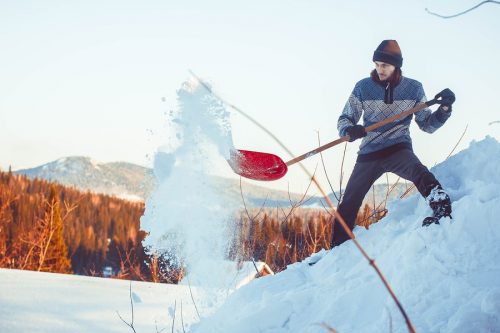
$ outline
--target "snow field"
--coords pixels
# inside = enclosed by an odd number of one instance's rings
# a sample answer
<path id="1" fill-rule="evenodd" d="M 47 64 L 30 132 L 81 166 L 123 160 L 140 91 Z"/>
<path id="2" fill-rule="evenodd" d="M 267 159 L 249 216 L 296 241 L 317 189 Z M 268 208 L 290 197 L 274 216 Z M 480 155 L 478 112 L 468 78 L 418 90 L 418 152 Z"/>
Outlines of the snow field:
<path id="1" fill-rule="evenodd" d="M 43 333 L 94 332 L 132 332 L 131 328 L 122 322 L 117 313 L 127 322 L 131 324 L 130 281 L 38 272 L 0 269 L 0 332 L 7 333 L 39 332 Z M 188 286 L 150 283 L 131 281 L 134 316 L 134 326 L 137 332 L 154 332 L 162 330 L 172 332 L 172 320 L 175 314 L 174 332 L 183 332 L 181 321 L 181 305 L 185 330 L 188 331 L 191 325 L 199 320 Z M 212 312 L 227 296 L 227 291 L 205 290 L 192 286 L 191 289 L 196 306 L 202 317 Z"/>

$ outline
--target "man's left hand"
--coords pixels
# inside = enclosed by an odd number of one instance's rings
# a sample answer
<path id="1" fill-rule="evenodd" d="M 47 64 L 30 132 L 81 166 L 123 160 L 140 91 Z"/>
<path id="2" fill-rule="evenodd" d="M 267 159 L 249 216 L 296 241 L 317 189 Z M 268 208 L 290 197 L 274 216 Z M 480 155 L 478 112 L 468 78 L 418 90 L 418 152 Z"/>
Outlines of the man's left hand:
<path id="1" fill-rule="evenodd" d="M 445 111 L 456 101 L 455 94 L 448 88 L 446 88 L 435 96 L 435 100 L 436 98 L 443 108 L 446 107 L 448 108 Z"/>

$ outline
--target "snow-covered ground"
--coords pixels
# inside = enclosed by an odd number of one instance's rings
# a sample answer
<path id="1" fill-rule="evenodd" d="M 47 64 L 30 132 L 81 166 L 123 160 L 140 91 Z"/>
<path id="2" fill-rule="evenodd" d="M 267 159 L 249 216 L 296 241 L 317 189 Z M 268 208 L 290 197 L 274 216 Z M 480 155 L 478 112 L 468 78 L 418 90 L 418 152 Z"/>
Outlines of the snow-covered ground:
<path id="1" fill-rule="evenodd" d="M 424 217 L 430 214 L 430 209 L 418 194 L 406 200 L 393 203 L 389 208 L 390 216 L 366 230 L 362 228 L 354 229 L 357 239 L 382 270 L 405 309 L 417 332 L 500 332 L 500 145 L 494 138 L 488 137 L 480 142 L 473 142 L 470 147 L 437 166 L 433 170 L 451 196 L 453 203 L 453 220 L 447 219 L 440 224 L 424 228 L 420 225 Z M 374 271 L 350 241 L 327 253 L 323 251 L 324 257 L 312 267 L 305 262 L 294 264 L 275 276 L 260 279 L 234 292 L 216 313 L 193 327 L 192 332 L 253 332 L 326 332 L 323 322 L 341 333 L 354 332 L 408 332 L 406 324 L 391 298 Z"/>
<path id="2" fill-rule="evenodd" d="M 368 229 L 354 229 L 357 238 L 385 275 L 405 309 L 418 332 L 500 332 L 500 204 L 500 145 L 495 139 L 488 137 L 481 141 L 471 143 L 470 147 L 432 169 L 450 194 L 453 202 L 453 219 L 425 228 L 421 227 L 422 219 L 431 212 L 423 200 L 417 195 L 389 206 L 390 216 Z M 224 289 L 217 293 L 211 290 L 192 287 L 195 303 L 192 302 L 188 286 L 132 282 L 136 332 L 170 331 L 176 301 L 175 332 L 182 332 L 180 306 L 181 302 L 185 331 L 195 333 L 252 332 L 328 332 L 320 325 L 324 323 L 340 332 L 408 332 L 404 320 L 374 271 L 350 241 L 330 252 L 322 251 L 323 258 L 312 267 L 306 262 L 293 264 L 277 275 L 260 278 L 231 293 Z M 127 321 L 132 320 L 128 281 L 42 273 L 0 270 L 0 332 L 132 332 L 119 318 L 117 312 Z M 194 303 L 203 318 L 199 323 Z"/>
<path id="3" fill-rule="evenodd" d="M 360 228 L 355 231 L 356 236 L 369 255 L 376 260 L 408 314 L 417 332 L 500 332 L 500 229 L 498 224 L 500 211 L 500 145 L 493 137 L 487 137 L 433 168 L 435 174 L 451 197 L 453 209 L 453 220 L 445 219 L 441 224 L 423 228 L 422 220 L 431 214 L 430 209 L 421 196 L 416 194 L 403 201 L 392 202 L 389 206 L 389 216 L 367 230 Z M 328 253 L 314 266 L 297 262 L 275 277 L 264 277 L 234 292 L 214 315 L 193 326 L 192 332 L 325 332 L 324 323 L 341 332 L 407 332 L 407 327 L 394 302 L 370 265 L 361 255 L 352 242 L 348 242 Z M 147 242 L 159 249 L 175 244 L 167 236 L 175 232 L 184 250 L 188 272 L 202 278 L 209 276 L 213 280 L 221 277 L 208 273 L 211 266 L 202 264 L 224 252 L 224 215 L 234 206 L 228 202 L 221 203 L 221 196 L 207 190 L 211 187 L 195 178 L 210 168 L 203 165 L 216 160 L 225 161 L 224 155 L 232 146 L 229 122 L 223 105 L 199 86 L 189 84 L 179 91 L 180 110 L 175 122 L 184 136 L 176 149 L 168 150 L 156 168 L 160 187 L 148 201 L 145 215 L 140 223 L 150 232 Z M 181 209 L 185 201 L 201 203 L 197 210 Z M 209 154 L 201 148 L 207 148 L 210 143 L 219 154 Z M 179 188 L 181 196 L 171 190 Z"/>
<path id="4" fill-rule="evenodd" d="M 193 291 L 193 303 L 188 286 L 132 282 L 135 327 L 137 333 L 171 331 L 172 319 L 175 313 L 175 332 L 211 333 L 298 332 L 302 333 L 325 332 L 324 323 L 341 333 L 356 332 L 408 332 L 407 327 L 394 302 L 373 269 L 350 240 L 329 252 L 322 251 L 320 261 L 311 267 L 307 262 L 293 264 L 279 274 L 258 279 L 235 291 L 230 272 L 217 263 L 223 261 L 234 232 L 231 215 L 238 203 L 227 200 L 206 181 L 207 170 L 216 170 L 218 163 L 227 168 L 226 158 L 232 144 L 228 115 L 223 105 L 199 86 L 187 83 L 179 92 L 180 111 L 171 115 L 171 124 L 178 129 L 170 131 L 169 145 L 159 148 L 155 160 L 155 174 L 159 185 L 147 202 L 145 214 L 141 220 L 141 227 L 149 233 L 145 245 L 172 255 L 172 262 L 184 263 Z M 356 237 L 370 257 L 374 258 L 404 307 L 417 332 L 500 332 L 500 145 L 493 137 L 486 137 L 432 169 L 452 199 L 453 219 L 444 219 L 441 224 L 422 228 L 422 220 L 430 214 L 430 209 L 419 194 L 389 204 L 389 216 L 367 230 L 355 228 Z M 121 320 L 116 311 L 126 320 L 131 321 L 129 282 L 76 276 L 0 270 L 0 332 L 132 332 Z M 199 322 L 195 303 L 202 318 Z"/>
<path id="5" fill-rule="evenodd" d="M 172 332 L 172 324 L 174 324 L 174 332 L 188 331 L 191 325 L 199 320 L 197 310 L 202 317 L 214 311 L 227 296 L 227 292 L 223 291 L 205 290 L 192 286 L 190 291 L 188 286 L 149 283 L 101 278 L 14 270 L 0 269 L 0 333 L 30 333 L 123 332 L 134 332 L 119 317 L 131 324 L 132 318 L 130 291 L 131 286 L 134 315 L 134 326 L 137 333 Z"/>

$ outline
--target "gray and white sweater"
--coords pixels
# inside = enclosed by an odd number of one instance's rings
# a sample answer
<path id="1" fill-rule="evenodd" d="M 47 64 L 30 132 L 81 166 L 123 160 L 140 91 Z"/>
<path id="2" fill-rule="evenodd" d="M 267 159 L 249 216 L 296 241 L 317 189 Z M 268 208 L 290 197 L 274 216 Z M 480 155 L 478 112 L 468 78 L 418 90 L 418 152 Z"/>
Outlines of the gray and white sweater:
<path id="1" fill-rule="evenodd" d="M 384 86 L 368 77 L 358 82 L 355 86 L 338 120 L 338 129 L 340 137 L 346 135 L 346 129 L 358 123 L 363 115 L 363 125 L 366 127 L 394 115 L 399 114 L 413 107 L 418 103 L 427 101 L 421 82 L 402 76 L 400 83 L 393 88 Z M 411 148 L 411 140 L 409 128 L 413 114 L 407 117 L 381 127 L 372 132 L 368 132 L 366 137 L 362 140 L 358 154 L 363 155 L 380 151 L 395 145 L 403 145 Z M 434 112 L 427 108 L 415 113 L 415 120 L 422 131 L 432 133 L 442 126 L 450 116 L 451 112 L 444 111 L 441 107 Z M 384 99 L 387 95 L 385 90 L 390 88 L 392 104 L 386 104 Z"/>

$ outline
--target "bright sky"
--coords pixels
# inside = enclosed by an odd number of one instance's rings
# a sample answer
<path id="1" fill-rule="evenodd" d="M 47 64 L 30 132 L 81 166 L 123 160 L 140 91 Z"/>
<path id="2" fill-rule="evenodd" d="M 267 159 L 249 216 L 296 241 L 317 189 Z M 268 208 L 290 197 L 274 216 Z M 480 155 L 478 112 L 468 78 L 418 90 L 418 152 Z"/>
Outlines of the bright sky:
<path id="1" fill-rule="evenodd" d="M 0 1 L 0 167 L 17 169 L 36 166 L 64 156 L 80 155 L 89 156 L 99 161 L 126 161 L 151 166 L 155 150 L 165 142 L 165 113 L 176 108 L 176 91 L 189 76 L 189 69 L 211 82 L 218 93 L 266 126 L 297 155 L 317 147 L 317 130 L 323 144 L 337 138 L 336 121 L 355 83 L 368 75 L 373 67 L 371 59 L 374 50 L 382 39 L 397 39 L 404 56 L 403 74 L 422 82 L 429 99 L 447 86 L 456 92 L 457 99 L 451 119 L 431 137 L 412 125 L 413 147 L 423 163 L 430 167 L 446 157 L 468 124 L 468 131 L 459 149 L 465 148 L 472 139 L 480 139 L 488 134 L 500 139 L 500 124 L 488 124 L 500 119 L 497 102 L 500 85 L 500 5 L 487 4 L 461 17 L 445 20 L 425 13 L 425 8 L 444 14 L 454 14 L 475 5 L 479 1 L 328 1 L 324 0 L 186 1 Z M 285 160 L 290 159 L 268 136 L 237 113 L 232 116 L 233 138 L 237 148 L 276 153 Z M 337 182 L 343 148 L 335 147 L 324 153 L 330 177 Z M 268 185 L 300 191 L 306 184 L 297 166 L 285 180 Z M 349 144 L 345 165 L 346 176 L 351 172 L 358 144 Z M 319 160 L 312 157 L 306 164 L 312 171 Z"/>

